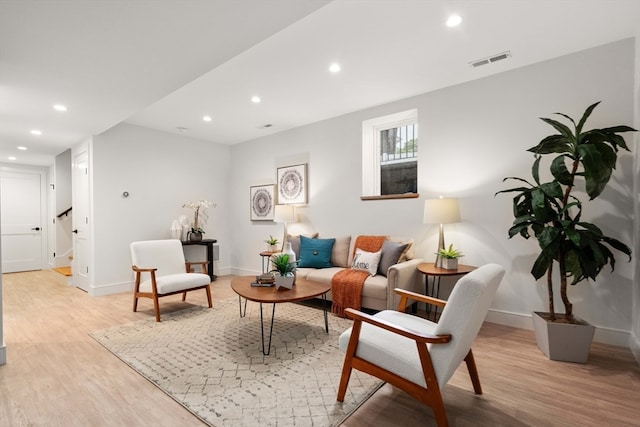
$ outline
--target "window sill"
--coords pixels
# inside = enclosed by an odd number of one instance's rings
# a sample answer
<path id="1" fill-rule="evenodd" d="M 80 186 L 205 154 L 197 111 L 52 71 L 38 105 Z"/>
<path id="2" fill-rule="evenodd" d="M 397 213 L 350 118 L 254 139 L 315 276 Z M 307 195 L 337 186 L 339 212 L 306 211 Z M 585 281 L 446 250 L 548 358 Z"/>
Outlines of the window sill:
<path id="1" fill-rule="evenodd" d="M 388 195 L 368 196 L 362 196 L 360 197 L 362 201 L 380 200 L 399 199 L 406 199 L 419 198 L 419 193 L 406 193 L 402 194 L 392 194 Z"/>

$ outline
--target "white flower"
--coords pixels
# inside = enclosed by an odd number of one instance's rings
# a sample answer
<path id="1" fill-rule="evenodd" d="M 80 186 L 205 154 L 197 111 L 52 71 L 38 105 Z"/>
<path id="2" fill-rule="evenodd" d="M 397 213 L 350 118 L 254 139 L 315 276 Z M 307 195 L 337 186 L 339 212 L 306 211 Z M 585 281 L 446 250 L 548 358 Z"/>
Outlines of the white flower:
<path id="1" fill-rule="evenodd" d="M 200 200 L 198 201 L 185 203 L 182 207 L 185 208 L 189 208 L 194 210 L 194 220 L 192 224 L 192 231 L 204 233 L 201 227 L 205 225 L 208 218 L 207 208 L 216 207 L 216 204 L 210 201 L 204 200 Z"/>

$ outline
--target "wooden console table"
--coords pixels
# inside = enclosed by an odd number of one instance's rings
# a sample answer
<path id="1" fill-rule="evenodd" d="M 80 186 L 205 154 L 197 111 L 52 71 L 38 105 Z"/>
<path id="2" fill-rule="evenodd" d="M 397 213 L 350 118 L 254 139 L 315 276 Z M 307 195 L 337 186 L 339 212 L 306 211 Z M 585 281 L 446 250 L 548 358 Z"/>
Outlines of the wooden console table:
<path id="1" fill-rule="evenodd" d="M 207 256 L 207 260 L 209 264 L 207 268 L 207 272 L 211 279 L 211 281 L 216 281 L 217 277 L 214 273 L 214 261 L 213 257 L 214 253 L 213 248 L 213 244 L 217 243 L 217 239 L 203 239 L 200 241 L 182 241 L 182 245 L 185 246 L 198 245 L 206 247 Z"/>

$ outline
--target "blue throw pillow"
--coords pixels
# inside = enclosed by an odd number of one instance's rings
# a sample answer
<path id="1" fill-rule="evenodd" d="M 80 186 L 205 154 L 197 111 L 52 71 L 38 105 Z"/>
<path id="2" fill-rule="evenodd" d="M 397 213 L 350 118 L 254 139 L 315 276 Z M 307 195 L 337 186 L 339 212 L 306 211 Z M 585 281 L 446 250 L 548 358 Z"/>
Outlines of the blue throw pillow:
<path id="1" fill-rule="evenodd" d="M 298 263 L 298 267 L 303 268 L 327 268 L 332 267 L 331 258 L 332 249 L 336 238 L 326 239 L 311 239 L 301 235 L 300 238 L 300 259 Z"/>

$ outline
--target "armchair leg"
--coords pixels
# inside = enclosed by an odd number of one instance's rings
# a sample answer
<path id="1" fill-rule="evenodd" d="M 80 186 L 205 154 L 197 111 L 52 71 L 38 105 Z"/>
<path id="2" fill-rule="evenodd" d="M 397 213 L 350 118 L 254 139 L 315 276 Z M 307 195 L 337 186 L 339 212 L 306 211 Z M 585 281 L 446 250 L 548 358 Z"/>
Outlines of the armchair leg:
<path id="1" fill-rule="evenodd" d="M 471 348 L 467 355 L 464 360 L 465 360 L 469 373 L 473 386 L 474 390 L 476 394 L 482 394 L 482 390 L 479 377 L 478 371 L 476 366 L 474 357 Z"/>
<path id="2" fill-rule="evenodd" d="M 436 422 L 437 427 L 448 427 L 448 421 L 446 413 L 442 399 L 440 397 L 440 401 L 436 404 L 432 404 L 432 408 Z"/>
<path id="3" fill-rule="evenodd" d="M 342 402 L 344 401 L 344 399 L 352 370 L 351 361 L 352 357 L 346 356 L 345 359 L 341 376 L 338 390 L 337 401 Z"/>
<path id="4" fill-rule="evenodd" d="M 160 322 L 161 321 L 160 317 L 160 313 L 158 296 L 156 295 L 153 296 L 155 313 L 156 322 Z"/>
<path id="5" fill-rule="evenodd" d="M 136 294 L 134 292 L 133 303 L 133 312 L 136 312 L 137 310 L 138 298 Z"/>
<path id="6" fill-rule="evenodd" d="M 184 302 L 186 299 L 187 292 L 186 291 L 182 293 L 182 301 Z"/>
<path id="7" fill-rule="evenodd" d="M 212 299 L 210 285 L 208 285 L 205 289 L 206 291 L 208 303 L 209 308 L 212 308 Z"/>
<path id="8" fill-rule="evenodd" d="M 348 346 L 345 353 L 345 357 L 337 397 L 337 401 L 342 402 L 343 403 L 352 370 L 353 359 L 356 353 L 360 333 L 362 325 L 362 321 L 355 320 L 352 328 Z"/>

